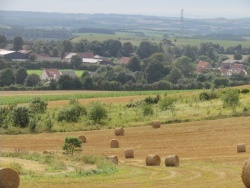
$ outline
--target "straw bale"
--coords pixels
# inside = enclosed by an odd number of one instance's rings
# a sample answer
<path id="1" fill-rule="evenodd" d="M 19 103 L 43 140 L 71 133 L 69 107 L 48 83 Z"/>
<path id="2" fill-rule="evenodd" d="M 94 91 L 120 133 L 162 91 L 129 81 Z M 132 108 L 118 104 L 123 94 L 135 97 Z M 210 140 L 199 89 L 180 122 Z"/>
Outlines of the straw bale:
<path id="1" fill-rule="evenodd" d="M 118 165 L 118 161 L 119 161 L 117 156 L 115 155 L 110 155 L 112 156 L 107 156 L 107 159 L 113 162 L 113 163 Z"/>
<path id="2" fill-rule="evenodd" d="M 78 137 L 80 138 L 78 139 L 82 140 L 82 143 L 86 143 L 87 141 L 86 137 L 83 135 L 82 135 Z"/>
<path id="3" fill-rule="evenodd" d="M 124 129 L 122 128 L 116 128 L 115 131 L 115 135 L 118 136 L 124 136 Z"/>
<path id="4" fill-rule="evenodd" d="M 168 166 L 179 166 L 179 157 L 176 155 L 170 155 L 166 157 L 165 160 L 165 165 Z"/>
<path id="5" fill-rule="evenodd" d="M 118 140 L 114 139 L 112 139 L 110 143 L 110 147 L 113 148 L 119 148 L 119 144 Z"/>
<path id="6" fill-rule="evenodd" d="M 161 124 L 159 120 L 154 120 L 154 122 L 153 120 L 151 124 L 153 128 L 160 128 Z"/>
<path id="7" fill-rule="evenodd" d="M 134 152 L 133 148 L 128 148 L 130 149 L 126 149 L 124 150 L 125 156 L 125 158 L 134 158 Z"/>
<path id="8" fill-rule="evenodd" d="M 241 177 L 244 184 L 247 188 L 250 188 L 250 158 L 244 165 L 242 171 Z"/>
<path id="9" fill-rule="evenodd" d="M 0 170 L 0 187 L 3 188 L 17 188 L 19 186 L 20 182 L 20 178 L 18 173 L 14 170 L 10 168 L 3 168 L 1 169 Z"/>
<path id="10" fill-rule="evenodd" d="M 145 161 L 147 166 L 159 166 L 161 162 L 161 158 L 157 155 L 153 155 L 149 154 L 146 156 L 146 160 Z"/>
<path id="11" fill-rule="evenodd" d="M 237 153 L 246 152 L 246 147 L 245 143 L 240 143 L 242 144 L 237 144 Z"/>

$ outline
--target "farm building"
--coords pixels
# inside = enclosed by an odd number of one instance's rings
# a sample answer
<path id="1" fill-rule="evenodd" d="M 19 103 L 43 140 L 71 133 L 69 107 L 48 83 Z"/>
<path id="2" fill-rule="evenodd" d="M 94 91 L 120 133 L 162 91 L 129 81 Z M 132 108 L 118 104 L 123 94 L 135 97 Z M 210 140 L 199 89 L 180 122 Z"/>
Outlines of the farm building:
<path id="1" fill-rule="evenodd" d="M 235 63 L 222 63 L 220 67 L 220 69 L 221 75 L 226 76 L 231 76 L 233 74 L 240 74 L 246 76 L 247 76 L 247 73 L 245 69 L 244 70 L 244 66 L 243 64 Z"/>
<path id="2" fill-rule="evenodd" d="M 0 57 L 2 57 L 6 59 L 13 60 L 20 60 L 24 59 L 24 60 L 28 59 L 29 55 L 30 55 L 31 51 L 23 50 L 17 51 L 13 51 L 4 49 L 0 49 Z"/>
<path id="3" fill-rule="evenodd" d="M 127 64 L 130 60 L 132 58 L 128 57 L 121 57 L 119 61 L 120 64 Z"/>
<path id="4" fill-rule="evenodd" d="M 212 68 L 212 67 L 210 63 L 205 61 L 201 61 L 201 60 L 197 63 L 196 68 L 196 72 L 202 73 L 206 71 L 207 70 L 213 69 Z"/>
<path id="5" fill-rule="evenodd" d="M 89 52 L 77 53 L 73 53 L 69 52 L 71 53 L 67 53 L 63 59 L 68 62 L 70 62 L 70 61 L 72 57 L 72 56 L 77 55 L 79 55 L 81 58 L 86 59 L 95 59 L 95 57 L 93 53 L 94 52 Z"/>

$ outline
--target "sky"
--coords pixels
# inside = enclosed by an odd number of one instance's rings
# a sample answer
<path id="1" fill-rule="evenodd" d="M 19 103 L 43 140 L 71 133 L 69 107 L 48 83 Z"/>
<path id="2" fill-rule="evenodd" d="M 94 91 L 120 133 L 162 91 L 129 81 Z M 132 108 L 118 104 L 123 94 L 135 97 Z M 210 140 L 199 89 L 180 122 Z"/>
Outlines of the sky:
<path id="1" fill-rule="evenodd" d="M 250 0 L 0 0 L 0 10 L 28 11 L 41 12 L 51 12 L 74 13 L 82 13 L 86 14 L 103 13 L 110 14 L 108 13 L 122 14 L 145 15 L 159 16 L 174 17 L 181 17 L 181 9 L 185 10 L 183 13 L 184 17 L 193 18 L 215 18 L 219 17 L 230 18 L 250 18 Z"/>

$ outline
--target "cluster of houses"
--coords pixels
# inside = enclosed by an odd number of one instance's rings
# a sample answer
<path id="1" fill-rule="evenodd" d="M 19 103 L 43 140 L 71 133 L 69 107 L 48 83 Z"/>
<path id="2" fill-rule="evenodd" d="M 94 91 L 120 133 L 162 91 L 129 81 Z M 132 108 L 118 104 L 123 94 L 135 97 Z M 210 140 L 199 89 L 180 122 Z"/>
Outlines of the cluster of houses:
<path id="1" fill-rule="evenodd" d="M 63 57 L 50 57 L 49 55 L 45 54 L 36 54 L 38 62 L 39 61 L 47 60 L 49 61 L 62 60 L 68 62 L 72 61 L 71 60 L 72 56 L 77 55 L 78 55 L 82 58 L 82 62 L 84 63 L 91 64 L 110 64 L 114 63 L 112 61 L 98 55 L 94 55 L 94 53 L 92 52 L 86 52 L 76 53 L 68 52 L 70 53 L 65 53 Z M 221 75 L 226 76 L 230 76 L 233 74 L 238 74 L 247 75 L 247 73 L 245 69 L 244 68 L 243 61 L 241 60 L 226 60 L 222 62 L 221 63 L 219 69 Z M 32 52 L 31 50 L 25 50 L 13 51 L 4 49 L 0 49 L 0 57 L 7 59 L 20 61 L 21 60 L 27 60 Z M 203 61 L 200 60 L 197 64 L 196 67 L 196 72 L 201 73 L 202 73 L 216 69 L 212 67 L 212 66 L 209 62 Z M 119 64 L 126 64 L 130 61 L 131 57 L 121 57 L 118 61 Z M 53 79 L 57 80 L 62 73 L 59 74 L 59 73 L 54 70 L 56 69 L 51 69 L 55 73 L 50 74 L 55 76 Z M 51 76 L 45 76 L 46 75 L 51 75 L 46 71 L 45 70 L 44 75 L 46 79 L 51 78 Z M 74 74 L 72 73 L 68 73 L 72 76 Z M 43 80 L 43 75 L 42 77 Z"/>
<path id="2" fill-rule="evenodd" d="M 247 76 L 247 72 L 244 68 L 243 61 L 241 60 L 224 60 L 226 61 L 222 61 L 219 68 L 217 69 L 219 70 L 221 75 L 224 76 L 230 76 L 234 74 L 240 74 L 246 76 Z M 216 69 L 212 67 L 212 66 L 209 62 L 203 61 L 200 60 L 196 65 L 196 72 L 201 73 L 207 72 Z"/>

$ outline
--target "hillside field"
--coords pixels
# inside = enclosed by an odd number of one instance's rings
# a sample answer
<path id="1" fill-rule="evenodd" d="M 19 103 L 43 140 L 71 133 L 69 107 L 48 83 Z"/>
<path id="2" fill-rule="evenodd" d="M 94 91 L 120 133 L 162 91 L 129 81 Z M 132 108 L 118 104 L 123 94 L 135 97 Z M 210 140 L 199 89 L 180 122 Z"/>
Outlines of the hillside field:
<path id="1" fill-rule="evenodd" d="M 245 162 L 249 157 L 249 150 L 245 153 L 236 153 L 236 144 L 240 143 L 244 143 L 248 146 L 250 142 L 250 124 L 249 126 L 250 117 L 241 117 L 216 120 L 202 121 L 167 125 L 163 125 L 158 129 L 154 129 L 149 125 L 133 128 L 125 128 L 125 136 L 115 136 L 113 129 L 90 131 L 33 134 L 13 135 L 1 135 L 1 148 L 2 152 L 18 150 L 22 150 L 41 153 L 46 150 L 56 150 L 56 155 L 61 155 L 61 147 L 64 141 L 65 137 L 85 135 L 88 141 L 83 146 L 83 150 L 82 155 L 117 155 L 119 160 L 118 171 L 110 174 L 104 174 L 74 177 L 68 176 L 67 173 L 60 175 L 52 175 L 48 176 L 44 175 L 40 177 L 21 176 L 21 187 L 63 187 L 104 187 L 200 187 L 244 187 L 240 177 L 242 168 Z M 158 154 L 161 158 L 161 162 L 160 166 L 153 166 L 149 167 L 145 165 L 145 158 L 147 154 Z M 164 162 L 165 157 L 173 154 L 179 155 L 180 161 L 180 167 L 165 167 Z M 124 153 L 125 148 L 134 148 L 135 158 L 125 160 Z M 111 139 L 118 139 L 121 148 L 111 149 L 109 143 Z M 46 172 L 44 168 L 38 167 L 32 170 L 38 170 Z M 23 165 L 29 162 L 25 161 Z M 12 161 L 16 161 L 13 157 Z M 23 162 L 19 161 L 20 165 Z"/>

